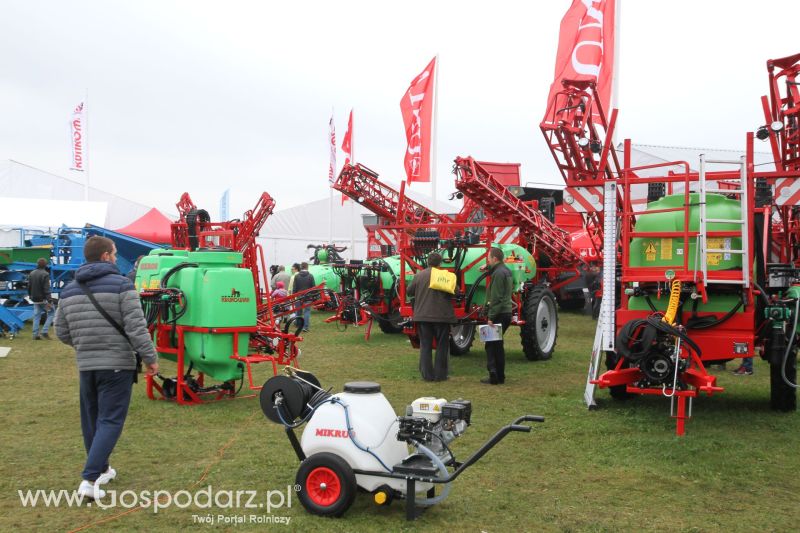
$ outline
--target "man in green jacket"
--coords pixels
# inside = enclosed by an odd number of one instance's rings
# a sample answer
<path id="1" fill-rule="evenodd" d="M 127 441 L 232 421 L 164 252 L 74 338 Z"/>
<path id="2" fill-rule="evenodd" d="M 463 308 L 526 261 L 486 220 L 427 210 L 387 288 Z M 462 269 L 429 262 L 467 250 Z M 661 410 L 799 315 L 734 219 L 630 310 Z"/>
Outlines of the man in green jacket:
<path id="1" fill-rule="evenodd" d="M 488 290 L 487 300 L 485 308 L 488 316 L 488 325 L 499 324 L 504 334 L 511 322 L 513 282 L 511 271 L 504 264 L 504 254 L 501 249 L 493 247 L 489 250 L 488 259 L 490 270 L 490 284 Z M 505 383 L 505 359 L 504 344 L 501 336 L 501 340 L 485 342 L 485 346 L 487 357 L 487 369 L 490 377 L 481 379 L 481 383 L 496 385 Z"/>

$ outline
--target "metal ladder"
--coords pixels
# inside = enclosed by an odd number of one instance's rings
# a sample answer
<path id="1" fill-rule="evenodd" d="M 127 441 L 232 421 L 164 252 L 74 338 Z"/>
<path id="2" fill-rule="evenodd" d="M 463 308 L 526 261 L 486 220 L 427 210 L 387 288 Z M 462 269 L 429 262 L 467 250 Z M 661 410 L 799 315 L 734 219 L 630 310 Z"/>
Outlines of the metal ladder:
<path id="1" fill-rule="evenodd" d="M 699 167 L 699 204 L 700 209 L 699 234 L 697 240 L 697 246 L 703 283 L 707 284 L 739 284 L 746 288 L 750 286 L 750 269 L 751 263 L 750 252 L 748 248 L 749 238 L 749 221 L 747 217 L 748 196 L 746 163 L 744 155 L 738 160 L 706 160 L 704 154 L 701 153 Z M 706 201 L 707 193 L 740 194 L 741 214 L 742 219 L 730 219 L 708 218 Z M 708 262 L 708 253 L 719 254 L 738 254 L 742 256 L 742 274 L 741 279 L 713 279 L 713 273 L 709 279 Z M 708 248 L 708 223 L 715 223 L 738 224 L 741 230 L 741 240 L 740 249 Z M 717 164 L 740 165 L 739 189 L 726 189 L 708 188 L 706 180 L 706 164 Z M 695 264 L 695 273 L 699 270 Z"/>
<path id="2" fill-rule="evenodd" d="M 617 183 L 607 181 L 604 185 L 603 258 L 603 292 L 601 305 L 591 357 L 584 395 L 584 401 L 588 408 L 596 408 L 594 397 L 597 385 L 591 382 L 598 379 L 601 359 L 605 351 L 615 351 L 616 275 L 617 231 L 618 222 L 617 213 Z"/>

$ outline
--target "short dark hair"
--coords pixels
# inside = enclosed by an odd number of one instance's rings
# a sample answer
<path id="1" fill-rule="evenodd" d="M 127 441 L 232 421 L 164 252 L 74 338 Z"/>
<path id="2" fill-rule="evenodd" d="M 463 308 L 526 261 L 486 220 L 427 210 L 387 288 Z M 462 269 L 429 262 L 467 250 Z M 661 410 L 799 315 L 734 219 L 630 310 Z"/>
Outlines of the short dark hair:
<path id="1" fill-rule="evenodd" d="M 298 263 L 294 263 L 292 266 L 292 269 L 294 269 L 298 271 L 300 271 L 300 265 Z"/>
<path id="2" fill-rule="evenodd" d="M 503 261 L 504 259 L 504 253 L 501 249 L 496 247 L 492 247 L 489 252 L 489 256 L 493 257 L 499 261 Z"/>
<path id="3" fill-rule="evenodd" d="M 301 270 L 307 270 L 309 265 L 308 264 L 307 262 L 302 262 L 300 266 L 301 266 Z"/>
<path id="4" fill-rule="evenodd" d="M 442 262 L 442 255 L 436 252 L 431 252 L 427 257 L 427 264 L 432 267 L 436 267 L 440 266 Z"/>
<path id="5" fill-rule="evenodd" d="M 40 268 L 44 268 L 47 266 L 48 262 L 48 260 L 44 258 L 39 258 L 37 261 L 37 267 Z"/>
<path id="6" fill-rule="evenodd" d="M 114 242 L 109 238 L 98 236 L 91 236 L 85 243 L 83 251 L 86 261 L 91 262 L 100 261 L 103 254 L 106 253 L 112 253 L 114 250 Z"/>

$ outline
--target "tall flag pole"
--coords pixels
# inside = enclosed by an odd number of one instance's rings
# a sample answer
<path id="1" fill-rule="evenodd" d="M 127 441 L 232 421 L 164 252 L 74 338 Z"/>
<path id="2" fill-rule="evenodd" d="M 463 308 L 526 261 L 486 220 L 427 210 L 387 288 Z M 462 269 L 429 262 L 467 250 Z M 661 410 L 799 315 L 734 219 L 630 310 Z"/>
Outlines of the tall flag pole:
<path id="1" fill-rule="evenodd" d="M 330 194 L 329 199 L 329 244 L 333 245 L 333 188 L 330 186 L 335 182 L 336 164 L 336 140 L 334 118 L 334 111 L 332 107 L 332 114 L 329 123 L 329 140 L 330 150 L 329 173 L 329 190 Z"/>
<path id="2" fill-rule="evenodd" d="M 349 116 L 347 129 L 342 142 L 342 149 L 345 153 L 345 164 L 351 163 L 355 164 L 353 134 L 353 110 L 352 107 Z M 355 259 L 355 228 L 356 224 L 354 220 L 355 216 L 355 202 L 350 202 L 350 217 L 351 239 L 350 249 L 351 255 L 351 259 Z M 342 205 L 347 198 L 343 193 L 342 195 Z"/>
<path id="3" fill-rule="evenodd" d="M 406 133 L 407 145 L 404 163 L 408 183 L 417 182 L 431 182 L 431 149 L 434 100 L 434 82 L 437 57 L 434 57 L 421 73 L 412 81 L 400 102 L 400 106 Z"/>
<path id="4" fill-rule="evenodd" d="M 70 134 L 72 149 L 72 162 L 70 168 L 71 170 L 84 173 L 85 186 L 84 187 L 84 201 L 88 201 L 89 193 L 88 156 L 87 158 L 87 121 L 87 108 L 88 90 L 85 98 L 74 108 L 70 122 Z"/>

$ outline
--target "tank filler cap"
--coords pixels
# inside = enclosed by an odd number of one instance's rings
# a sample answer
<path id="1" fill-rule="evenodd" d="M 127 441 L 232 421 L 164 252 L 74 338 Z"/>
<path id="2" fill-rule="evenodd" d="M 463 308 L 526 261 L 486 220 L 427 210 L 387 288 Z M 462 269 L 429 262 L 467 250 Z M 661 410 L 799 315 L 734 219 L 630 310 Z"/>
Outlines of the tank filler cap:
<path id="1" fill-rule="evenodd" d="M 349 382 L 344 385 L 344 392 L 356 394 L 373 394 L 382 392 L 379 383 L 364 381 L 352 381 L 354 382 Z"/>

